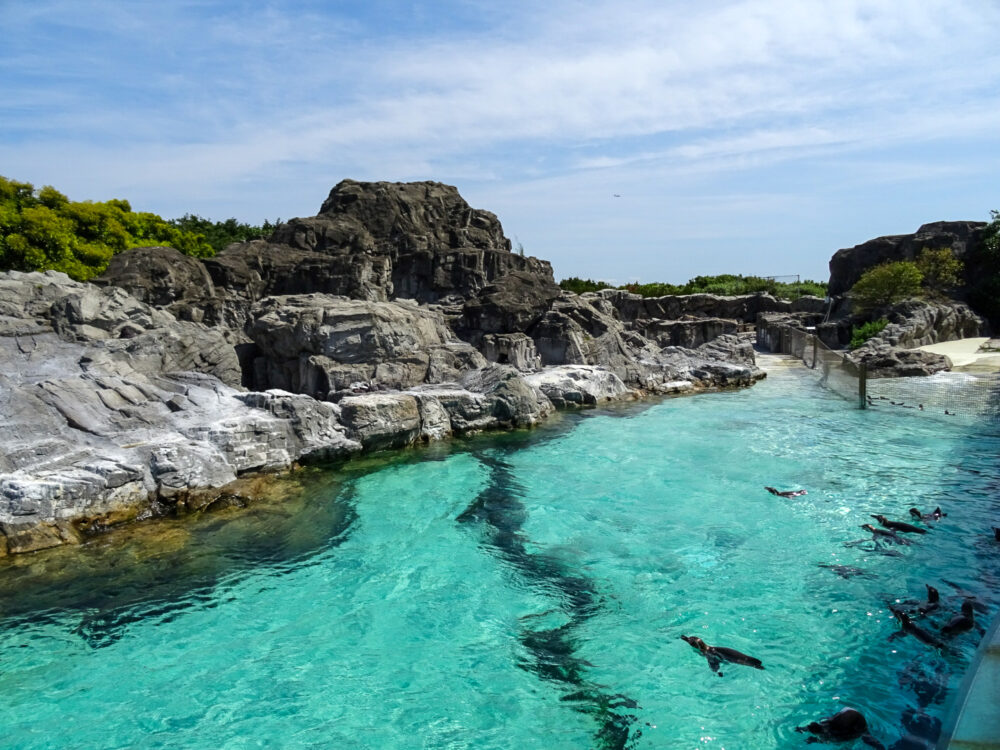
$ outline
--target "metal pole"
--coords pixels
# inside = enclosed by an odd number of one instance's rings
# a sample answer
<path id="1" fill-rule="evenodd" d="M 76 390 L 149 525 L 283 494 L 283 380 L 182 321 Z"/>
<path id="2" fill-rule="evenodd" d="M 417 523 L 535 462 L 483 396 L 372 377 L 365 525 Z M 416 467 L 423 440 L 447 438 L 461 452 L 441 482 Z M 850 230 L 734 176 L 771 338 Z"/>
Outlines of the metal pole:
<path id="1" fill-rule="evenodd" d="M 860 409 L 867 409 L 867 367 L 866 363 L 860 363 L 859 368 L 859 405 Z"/>
<path id="2" fill-rule="evenodd" d="M 818 355 L 818 338 L 814 333 L 812 338 L 813 350 L 813 357 L 811 369 L 815 369 L 817 361 Z"/>

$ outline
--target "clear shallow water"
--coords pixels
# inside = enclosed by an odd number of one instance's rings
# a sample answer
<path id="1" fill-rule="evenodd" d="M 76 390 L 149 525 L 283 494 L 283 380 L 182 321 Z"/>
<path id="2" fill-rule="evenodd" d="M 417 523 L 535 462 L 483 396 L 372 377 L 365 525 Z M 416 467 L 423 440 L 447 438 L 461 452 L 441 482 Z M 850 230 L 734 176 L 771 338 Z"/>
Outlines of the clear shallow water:
<path id="1" fill-rule="evenodd" d="M 315 472 L 301 496 L 283 505 L 174 525 L 159 546 L 110 540 L 83 550 L 59 551 L 0 571 L 0 720 L 4 748 L 249 747 L 384 748 L 780 748 L 805 746 L 794 727 L 849 705 L 864 709 L 876 736 L 889 747 L 917 724 L 942 720 L 979 636 L 962 634 L 943 655 L 910 637 L 888 641 L 897 626 L 885 606 L 896 599 L 923 598 L 925 581 L 938 587 L 946 603 L 924 626 L 939 625 L 957 611 L 962 591 L 974 594 L 992 617 L 1000 599 L 1000 555 L 989 528 L 1000 516 L 1000 437 L 970 422 L 856 411 L 801 370 L 776 373 L 752 389 L 572 415 L 533 432 L 486 437 L 348 465 L 335 474 Z M 878 512 L 903 521 L 914 504 L 927 511 L 940 504 L 949 516 L 893 557 L 843 543 L 865 537 L 859 525 Z M 724 663 L 720 679 L 679 635 L 684 633 L 761 658 L 765 671 Z M 817 563 L 857 566 L 866 576 L 843 579 Z M 783 500 L 762 486 L 808 488 L 805 497 Z"/>

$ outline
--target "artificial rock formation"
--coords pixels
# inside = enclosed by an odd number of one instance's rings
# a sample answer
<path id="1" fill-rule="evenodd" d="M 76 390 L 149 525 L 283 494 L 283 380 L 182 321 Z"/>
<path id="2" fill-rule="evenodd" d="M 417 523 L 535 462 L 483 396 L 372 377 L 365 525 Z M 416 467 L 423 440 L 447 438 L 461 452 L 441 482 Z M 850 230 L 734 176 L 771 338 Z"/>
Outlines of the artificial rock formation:
<path id="1" fill-rule="evenodd" d="M 595 404 L 642 395 L 749 385 L 760 377 L 749 343 L 735 334 L 758 310 L 788 305 L 764 296 L 644 299 L 625 294 L 573 295 L 556 286 L 548 263 L 512 252 L 495 215 L 469 207 L 454 188 L 436 183 L 342 183 L 334 187 L 317 216 L 283 223 L 268 240 L 233 244 L 214 258 L 199 261 L 163 247 L 139 248 L 117 255 L 97 283 L 76 283 L 61 274 L 0 274 L 0 415 L 8 429 L 0 456 L 0 554 L 33 550 L 82 539 L 118 522 L 195 511 L 229 501 L 256 472 L 279 472 L 305 461 L 326 461 L 480 430 L 532 426 L 558 406 Z"/>
<path id="2" fill-rule="evenodd" d="M 923 225 L 913 234 L 886 236 L 873 239 L 854 247 L 838 250 L 830 260 L 830 277 L 828 292 L 831 296 L 844 295 L 857 281 L 866 270 L 882 263 L 898 261 L 914 261 L 924 248 L 934 249 L 951 248 L 957 258 L 963 259 L 967 253 L 981 242 L 985 222 L 959 221 L 950 222 L 940 221 Z"/>

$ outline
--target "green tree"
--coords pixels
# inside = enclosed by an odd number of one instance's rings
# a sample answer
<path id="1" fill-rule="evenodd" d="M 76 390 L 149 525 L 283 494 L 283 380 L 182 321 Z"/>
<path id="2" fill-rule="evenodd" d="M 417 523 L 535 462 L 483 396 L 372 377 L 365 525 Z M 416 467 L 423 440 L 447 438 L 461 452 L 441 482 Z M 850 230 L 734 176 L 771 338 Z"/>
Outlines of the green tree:
<path id="1" fill-rule="evenodd" d="M 860 312 L 864 313 L 893 304 L 908 298 L 920 296 L 923 276 L 916 263 L 908 261 L 882 263 L 865 271 L 849 292 L 853 303 Z"/>
<path id="2" fill-rule="evenodd" d="M 940 294 L 959 285 L 964 266 L 962 262 L 954 256 L 953 251 L 950 247 L 946 248 L 934 249 L 924 247 L 917 260 L 917 265 L 923 276 L 923 285 L 934 293 Z"/>
<path id="3" fill-rule="evenodd" d="M 128 201 L 115 199 L 104 202 L 73 201 L 50 185 L 36 191 L 31 184 L 0 177 L 0 270 L 55 270 L 64 272 L 78 280 L 85 280 L 102 273 L 113 255 L 133 247 L 148 245 L 169 245 L 186 254 L 198 257 L 210 257 L 215 251 L 202 235 L 175 227 L 155 214 L 133 212 Z"/>

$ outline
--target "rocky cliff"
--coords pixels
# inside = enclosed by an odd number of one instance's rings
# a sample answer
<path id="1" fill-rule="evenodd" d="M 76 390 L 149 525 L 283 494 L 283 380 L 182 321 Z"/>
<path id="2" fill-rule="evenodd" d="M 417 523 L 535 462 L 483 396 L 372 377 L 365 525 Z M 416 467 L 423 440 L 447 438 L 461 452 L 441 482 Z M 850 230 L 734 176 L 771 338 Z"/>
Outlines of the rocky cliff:
<path id="1" fill-rule="evenodd" d="M 883 263 L 916 259 L 924 248 L 936 249 L 951 248 L 957 258 L 963 259 L 976 249 L 981 241 L 986 222 L 962 221 L 940 221 L 923 225 L 913 234 L 886 236 L 873 239 L 856 246 L 839 250 L 833 255 L 829 263 L 830 273 L 828 293 L 833 296 L 845 294 L 867 269 Z"/>
<path id="2" fill-rule="evenodd" d="M 750 344 L 737 331 L 758 309 L 788 306 L 768 297 L 642 300 L 631 295 L 572 295 L 555 285 L 548 262 L 513 253 L 494 214 L 469 207 L 454 188 L 436 183 L 343 183 L 334 187 L 317 216 L 283 223 L 268 240 L 234 244 L 213 259 L 197 260 L 160 246 L 120 253 L 97 282 L 83 285 L 57 273 L 0 275 L 0 415 L 8 428 L 0 458 L 0 554 L 29 551 L 84 539 L 122 521 L 198 511 L 238 496 L 247 477 L 287 469 L 301 462 L 342 459 L 364 450 L 391 448 L 478 430 L 530 426 L 561 406 L 750 384 L 760 377 Z"/>

